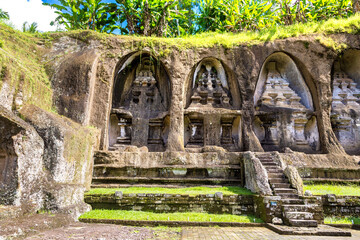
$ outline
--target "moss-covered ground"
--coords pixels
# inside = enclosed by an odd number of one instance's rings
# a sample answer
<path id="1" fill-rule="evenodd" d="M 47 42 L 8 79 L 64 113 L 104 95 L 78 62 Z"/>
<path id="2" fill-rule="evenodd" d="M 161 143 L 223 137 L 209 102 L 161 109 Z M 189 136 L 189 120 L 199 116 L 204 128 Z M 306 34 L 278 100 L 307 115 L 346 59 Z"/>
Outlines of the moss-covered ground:
<path id="1" fill-rule="evenodd" d="M 242 195 L 252 195 L 253 193 L 249 190 L 245 188 L 239 187 L 234 187 L 231 186 L 227 187 L 214 187 L 216 188 L 208 187 L 199 187 L 177 188 L 170 188 L 148 187 L 140 187 L 118 188 L 98 188 L 92 189 L 85 194 L 113 194 L 117 191 L 121 191 L 125 194 L 136 193 L 134 194 L 141 193 L 150 193 L 157 194 L 155 193 L 168 194 L 180 194 L 184 195 L 184 194 L 188 195 L 193 196 L 201 194 L 214 194 L 217 192 L 221 192 L 225 195 L 235 195 L 233 194 Z"/>
<path id="2" fill-rule="evenodd" d="M 360 217 L 326 217 L 324 220 L 325 224 L 358 224 L 359 226 L 360 222 Z"/>
<path id="3" fill-rule="evenodd" d="M 262 223 L 263 221 L 253 216 L 241 216 L 226 214 L 218 214 L 198 213 L 194 212 L 160 213 L 147 212 L 135 211 L 111 210 L 93 210 L 80 216 L 80 219 L 108 219 L 131 220 L 138 220 L 161 221 L 180 221 L 203 222 L 210 222 L 208 221 L 217 222 L 225 222 L 258 223 Z"/>
<path id="4" fill-rule="evenodd" d="M 116 36 L 124 42 L 130 43 L 132 48 L 136 50 L 146 47 L 160 49 L 167 49 L 173 47 L 180 49 L 213 47 L 216 46 L 221 46 L 228 48 L 244 44 L 248 45 L 252 45 L 264 42 L 293 37 L 303 36 L 316 34 L 315 39 L 326 47 L 336 50 L 340 50 L 347 47 L 330 36 L 324 36 L 331 34 L 342 33 L 359 34 L 360 30 L 360 15 L 356 15 L 345 19 L 330 19 L 325 21 L 302 23 L 286 26 L 279 26 L 271 28 L 267 28 L 260 31 L 246 31 L 239 33 L 227 33 L 211 32 L 194 35 L 184 36 L 180 38 L 164 38 L 152 37 L 130 36 Z M 51 39 L 60 37 L 66 35 L 84 41 L 88 41 L 92 39 L 104 40 L 105 46 L 109 36 L 115 36 L 103 33 L 99 33 L 88 31 L 71 31 L 64 33 L 56 33 L 43 35 Z"/>
<path id="5" fill-rule="evenodd" d="M 341 196 L 360 196 L 360 186 L 358 185 L 349 185 L 329 184 L 311 184 L 309 185 L 304 185 L 304 191 L 308 190 L 314 195 L 320 195 L 333 194 Z"/>

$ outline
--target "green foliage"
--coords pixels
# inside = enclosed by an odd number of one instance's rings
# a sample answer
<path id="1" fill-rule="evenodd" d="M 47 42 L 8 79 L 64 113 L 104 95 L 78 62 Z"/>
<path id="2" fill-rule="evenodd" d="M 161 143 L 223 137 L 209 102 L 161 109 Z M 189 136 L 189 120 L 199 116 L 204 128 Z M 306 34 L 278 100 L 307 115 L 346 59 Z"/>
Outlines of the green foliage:
<path id="1" fill-rule="evenodd" d="M 116 0 L 117 3 L 109 4 L 109 10 L 113 13 L 112 17 L 116 16 L 119 22 L 117 26 L 120 30 L 122 34 L 135 34 L 147 36 L 155 35 L 160 37 L 167 36 L 172 36 L 176 31 L 180 32 L 184 32 L 184 15 L 189 10 L 177 9 L 179 2 L 178 0 L 168 1 L 170 0 Z M 183 7 L 188 7 L 187 3 L 183 3 Z M 176 24 L 169 24 L 175 19 Z M 183 23 L 180 26 L 180 21 Z"/>
<path id="2" fill-rule="evenodd" d="M 204 187 L 200 187 L 178 188 L 167 188 L 149 187 L 151 188 L 143 187 L 131 187 L 127 188 L 98 188 L 92 189 L 85 194 L 113 194 L 117 191 L 121 191 L 125 194 L 136 193 L 147 193 L 178 194 L 184 194 L 193 196 L 201 194 L 213 194 L 217 192 L 221 192 L 225 195 L 232 195 L 236 194 L 241 195 L 252 195 L 253 193 L 249 190 L 245 188 L 237 187 L 218 187 L 214 188 Z"/>
<path id="3" fill-rule="evenodd" d="M 360 217 L 325 217 L 324 222 L 326 224 L 355 224 L 360 225 Z"/>
<path id="4" fill-rule="evenodd" d="M 51 24 L 53 25 L 56 23 L 64 25 L 67 30 L 85 29 L 89 29 L 94 30 L 100 32 L 111 32 L 115 23 L 115 19 L 111 18 L 107 12 L 108 8 L 107 9 L 108 4 L 102 3 L 102 0 L 59 0 L 60 4 L 43 3 L 43 5 L 49 6 L 56 9 L 58 16 Z"/>
<path id="5" fill-rule="evenodd" d="M 56 21 L 60 24 L 64 24 L 67 30 L 82 29 L 90 29 L 101 32 L 112 32 L 118 28 L 121 34 L 134 34 L 146 36 L 171 37 L 189 35 L 204 32 L 241 32 L 249 30 L 255 30 L 260 31 L 266 28 L 275 28 L 282 25 L 292 25 L 298 23 L 305 23 L 325 20 L 332 18 L 350 17 L 353 13 L 352 0 L 346 0 L 232 0 L 118 0 L 114 3 L 105 3 L 100 0 L 60 0 L 61 4 L 55 4 L 43 3 L 56 9 L 59 15 Z"/>
<path id="6" fill-rule="evenodd" d="M 22 27 L 22 31 L 25 32 L 32 33 L 36 33 L 39 31 L 37 30 L 38 24 L 35 22 L 34 22 L 31 24 L 26 23 L 28 22 L 24 22 Z"/>
<path id="7" fill-rule="evenodd" d="M 9 20 L 9 14 L 1 9 L 0 10 L 0 20 Z"/>
<path id="8" fill-rule="evenodd" d="M 211 214 L 205 213 L 187 212 L 165 213 L 158 213 L 148 212 L 134 211 L 112 210 L 93 210 L 82 215 L 79 219 L 103 219 L 136 220 L 163 221 L 179 221 L 202 222 L 210 222 L 208 221 L 217 222 L 232 222 L 253 223 L 254 219 L 256 223 L 262 223 L 262 220 L 253 216 L 242 216 L 226 214 Z"/>
<path id="9" fill-rule="evenodd" d="M 308 190 L 312 192 L 312 194 L 316 195 L 320 195 L 333 194 L 341 196 L 360 196 L 360 186 L 356 185 L 350 185 L 352 184 L 347 185 L 331 184 L 314 184 L 310 185 L 305 185 L 304 187 L 304 191 Z"/>

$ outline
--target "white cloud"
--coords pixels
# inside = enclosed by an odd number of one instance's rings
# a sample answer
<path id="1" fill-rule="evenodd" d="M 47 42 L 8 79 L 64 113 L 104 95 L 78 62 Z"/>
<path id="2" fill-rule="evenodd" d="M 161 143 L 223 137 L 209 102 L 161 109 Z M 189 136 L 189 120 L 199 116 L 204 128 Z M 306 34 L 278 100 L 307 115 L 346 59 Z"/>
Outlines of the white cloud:
<path id="1" fill-rule="evenodd" d="M 58 16 L 51 7 L 42 5 L 42 0 L 0 0 L 0 8 L 4 11 L 9 12 L 10 20 L 20 31 L 24 22 L 28 22 L 30 24 L 34 22 L 38 23 L 38 31 L 56 31 L 56 26 L 50 26 L 50 22 L 54 20 Z"/>

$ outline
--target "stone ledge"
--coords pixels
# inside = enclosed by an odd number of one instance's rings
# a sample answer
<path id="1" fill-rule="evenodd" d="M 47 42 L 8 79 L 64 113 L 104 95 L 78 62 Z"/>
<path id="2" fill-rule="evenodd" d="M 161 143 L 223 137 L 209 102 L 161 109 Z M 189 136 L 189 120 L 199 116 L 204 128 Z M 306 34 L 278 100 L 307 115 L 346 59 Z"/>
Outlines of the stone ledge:
<path id="1" fill-rule="evenodd" d="M 250 223 L 228 222 L 200 222 L 172 221 L 155 221 L 135 220 L 131 220 L 109 219 L 81 219 L 80 217 L 79 221 L 85 223 L 92 223 L 115 224 L 121 225 L 138 226 L 169 226 L 173 227 L 180 226 L 201 226 L 208 227 L 212 226 L 227 227 L 264 227 L 267 225 L 264 223 Z"/>
<path id="2" fill-rule="evenodd" d="M 298 235 L 303 236 L 307 235 L 316 236 L 346 236 L 350 237 L 352 236 L 351 232 L 345 231 L 331 226 L 325 225 L 318 225 L 318 227 L 307 228 L 305 227 L 291 227 L 283 225 L 266 224 L 266 227 L 275 232 L 281 235 Z"/>

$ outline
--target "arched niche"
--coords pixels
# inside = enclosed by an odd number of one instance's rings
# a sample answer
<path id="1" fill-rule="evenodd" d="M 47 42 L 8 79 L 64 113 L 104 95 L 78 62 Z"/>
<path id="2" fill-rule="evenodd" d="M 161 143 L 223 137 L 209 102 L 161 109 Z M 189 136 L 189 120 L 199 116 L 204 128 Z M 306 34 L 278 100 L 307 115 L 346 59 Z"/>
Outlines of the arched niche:
<path id="1" fill-rule="evenodd" d="M 191 99 L 197 91 L 197 90 L 209 93 L 205 96 L 213 98 L 214 103 L 210 103 L 203 97 L 199 101 L 201 105 L 206 105 L 210 106 L 217 108 L 224 108 L 239 109 L 241 102 L 240 94 L 238 85 L 234 78 L 233 74 L 231 74 L 230 68 L 223 63 L 218 59 L 211 57 L 207 57 L 202 60 L 195 65 L 192 70 L 187 82 L 186 99 L 186 104 L 185 108 L 188 108 L 194 100 Z M 222 104 L 219 104 L 219 99 Z"/>
<path id="2" fill-rule="evenodd" d="M 253 125 L 254 131 L 261 143 L 265 151 L 282 151 L 287 147 L 293 150 L 309 153 L 313 153 L 319 151 L 319 137 L 312 96 L 310 90 L 296 64 L 288 54 L 278 52 L 269 56 L 264 63 L 261 70 L 254 94 L 254 102 L 256 115 Z"/>
<path id="3" fill-rule="evenodd" d="M 360 155 L 360 67 L 360 50 L 354 49 L 350 49 L 345 52 L 335 60 L 333 68 L 332 87 L 333 96 L 332 101 L 331 122 L 335 134 L 347 153 L 352 154 Z"/>
<path id="4" fill-rule="evenodd" d="M 265 90 L 266 80 L 268 79 L 269 67 L 275 68 L 275 71 L 284 79 L 289 83 L 289 88 L 293 90 L 300 98 L 300 103 L 310 110 L 314 110 L 312 97 L 309 89 L 302 75 L 294 61 L 286 54 L 282 52 L 278 52 L 269 56 L 264 63 L 261 69 L 254 96 L 254 104 L 257 105 L 259 101 Z"/>
<path id="5" fill-rule="evenodd" d="M 211 57 L 207 57 L 198 62 L 193 68 L 190 75 L 187 80 L 186 91 L 186 101 L 184 121 L 184 144 L 187 149 L 195 148 L 199 149 L 206 146 L 219 146 L 231 151 L 239 151 L 241 147 L 241 115 L 240 110 L 241 100 L 238 85 L 230 69 L 221 60 Z"/>
<path id="6" fill-rule="evenodd" d="M 164 151 L 167 139 L 169 128 L 168 110 L 170 105 L 171 87 L 170 79 L 164 66 L 158 59 L 147 52 L 136 52 L 125 57 L 117 66 L 113 90 L 111 115 L 109 121 L 109 149 L 112 150 L 125 148 L 129 145 L 133 145 L 139 147 L 147 147 L 149 151 Z"/>

